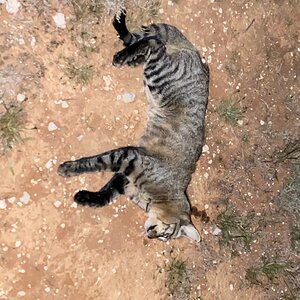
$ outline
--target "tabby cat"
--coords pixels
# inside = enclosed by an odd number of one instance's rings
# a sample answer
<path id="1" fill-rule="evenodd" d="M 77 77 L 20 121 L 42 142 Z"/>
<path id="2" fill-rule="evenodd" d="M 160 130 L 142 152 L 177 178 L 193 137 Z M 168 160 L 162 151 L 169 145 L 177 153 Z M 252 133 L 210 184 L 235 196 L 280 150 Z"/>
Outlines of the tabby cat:
<path id="1" fill-rule="evenodd" d="M 173 26 L 165 24 L 154 24 L 142 27 L 141 31 L 134 33 L 129 33 L 125 21 L 126 15 L 123 11 L 119 16 L 114 18 L 113 24 L 125 48 L 114 55 L 112 64 L 119 67 L 124 65 L 135 66 L 144 64 L 144 85 L 149 107 L 149 118 L 147 127 L 138 147 L 123 147 L 90 157 L 84 157 L 74 161 L 68 161 L 61 164 L 57 170 L 60 175 L 66 177 L 79 175 L 85 172 L 108 171 L 115 173 L 111 180 L 98 192 L 82 190 L 75 194 L 74 199 L 78 204 L 99 207 L 105 206 L 120 195 L 125 194 L 149 215 L 144 226 L 148 237 L 165 241 L 185 236 L 196 241 L 200 241 L 200 234 L 191 222 L 191 208 L 186 191 L 198 159 L 202 151 L 205 115 L 208 98 L 208 88 L 209 74 L 207 66 L 202 63 L 199 53 L 180 31 Z"/>

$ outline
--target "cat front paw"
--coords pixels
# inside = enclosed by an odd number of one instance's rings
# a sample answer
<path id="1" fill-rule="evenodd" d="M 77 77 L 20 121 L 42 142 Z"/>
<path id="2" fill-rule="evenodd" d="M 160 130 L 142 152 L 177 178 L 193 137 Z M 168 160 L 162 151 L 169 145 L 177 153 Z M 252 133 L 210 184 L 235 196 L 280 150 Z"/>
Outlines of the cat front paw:
<path id="1" fill-rule="evenodd" d="M 58 168 L 57 171 L 59 175 L 65 177 L 69 177 L 77 175 L 76 171 L 75 173 L 75 168 L 76 166 L 74 162 L 70 161 L 62 163 Z"/>
<path id="2" fill-rule="evenodd" d="M 79 204 L 82 205 L 89 205 L 91 201 L 91 192 L 90 192 L 86 190 L 82 190 L 78 192 L 74 195 L 74 201 Z"/>
<path id="3" fill-rule="evenodd" d="M 106 205 L 110 202 L 110 196 L 109 192 L 93 192 L 85 190 L 81 190 L 74 195 L 74 201 L 79 204 L 82 205 L 86 205 L 92 207 L 102 207 Z"/>
<path id="4" fill-rule="evenodd" d="M 125 64 L 127 55 L 127 51 L 126 48 L 118 52 L 113 56 L 113 60 L 112 64 L 117 67 L 120 67 Z"/>

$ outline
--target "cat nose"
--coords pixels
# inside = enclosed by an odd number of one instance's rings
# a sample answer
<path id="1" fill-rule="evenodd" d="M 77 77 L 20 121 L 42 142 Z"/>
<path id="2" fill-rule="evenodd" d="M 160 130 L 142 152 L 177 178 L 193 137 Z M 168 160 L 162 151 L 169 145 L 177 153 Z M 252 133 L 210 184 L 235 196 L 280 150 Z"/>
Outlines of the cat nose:
<path id="1" fill-rule="evenodd" d="M 152 225 L 148 227 L 147 230 L 147 237 L 150 239 L 152 239 L 156 237 L 157 233 L 154 229 L 155 229 L 157 225 Z"/>

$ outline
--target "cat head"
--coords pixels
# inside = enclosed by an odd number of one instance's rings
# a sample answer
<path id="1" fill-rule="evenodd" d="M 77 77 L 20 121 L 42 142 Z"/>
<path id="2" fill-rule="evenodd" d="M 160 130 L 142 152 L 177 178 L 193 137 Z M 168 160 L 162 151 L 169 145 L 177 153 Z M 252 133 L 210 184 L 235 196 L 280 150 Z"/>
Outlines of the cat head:
<path id="1" fill-rule="evenodd" d="M 145 223 L 144 227 L 146 233 L 149 238 L 156 238 L 160 240 L 165 242 L 171 239 L 176 239 L 182 236 L 184 236 L 194 241 L 199 242 L 202 240 L 198 231 L 192 223 L 190 217 L 190 211 L 184 211 L 181 204 L 174 201 L 175 202 L 163 203 L 155 204 L 151 205 L 148 211 L 148 218 Z"/>

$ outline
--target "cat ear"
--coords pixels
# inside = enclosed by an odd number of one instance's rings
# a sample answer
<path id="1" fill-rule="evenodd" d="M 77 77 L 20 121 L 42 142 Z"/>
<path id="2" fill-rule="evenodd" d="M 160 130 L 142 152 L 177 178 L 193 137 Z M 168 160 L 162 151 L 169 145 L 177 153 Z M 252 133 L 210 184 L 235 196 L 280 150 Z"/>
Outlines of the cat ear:
<path id="1" fill-rule="evenodd" d="M 181 228 L 181 235 L 184 236 L 185 236 L 194 241 L 199 242 L 201 241 L 201 239 L 200 235 L 198 231 L 193 224 L 189 223 L 191 224 L 186 225 L 182 225 Z"/>

